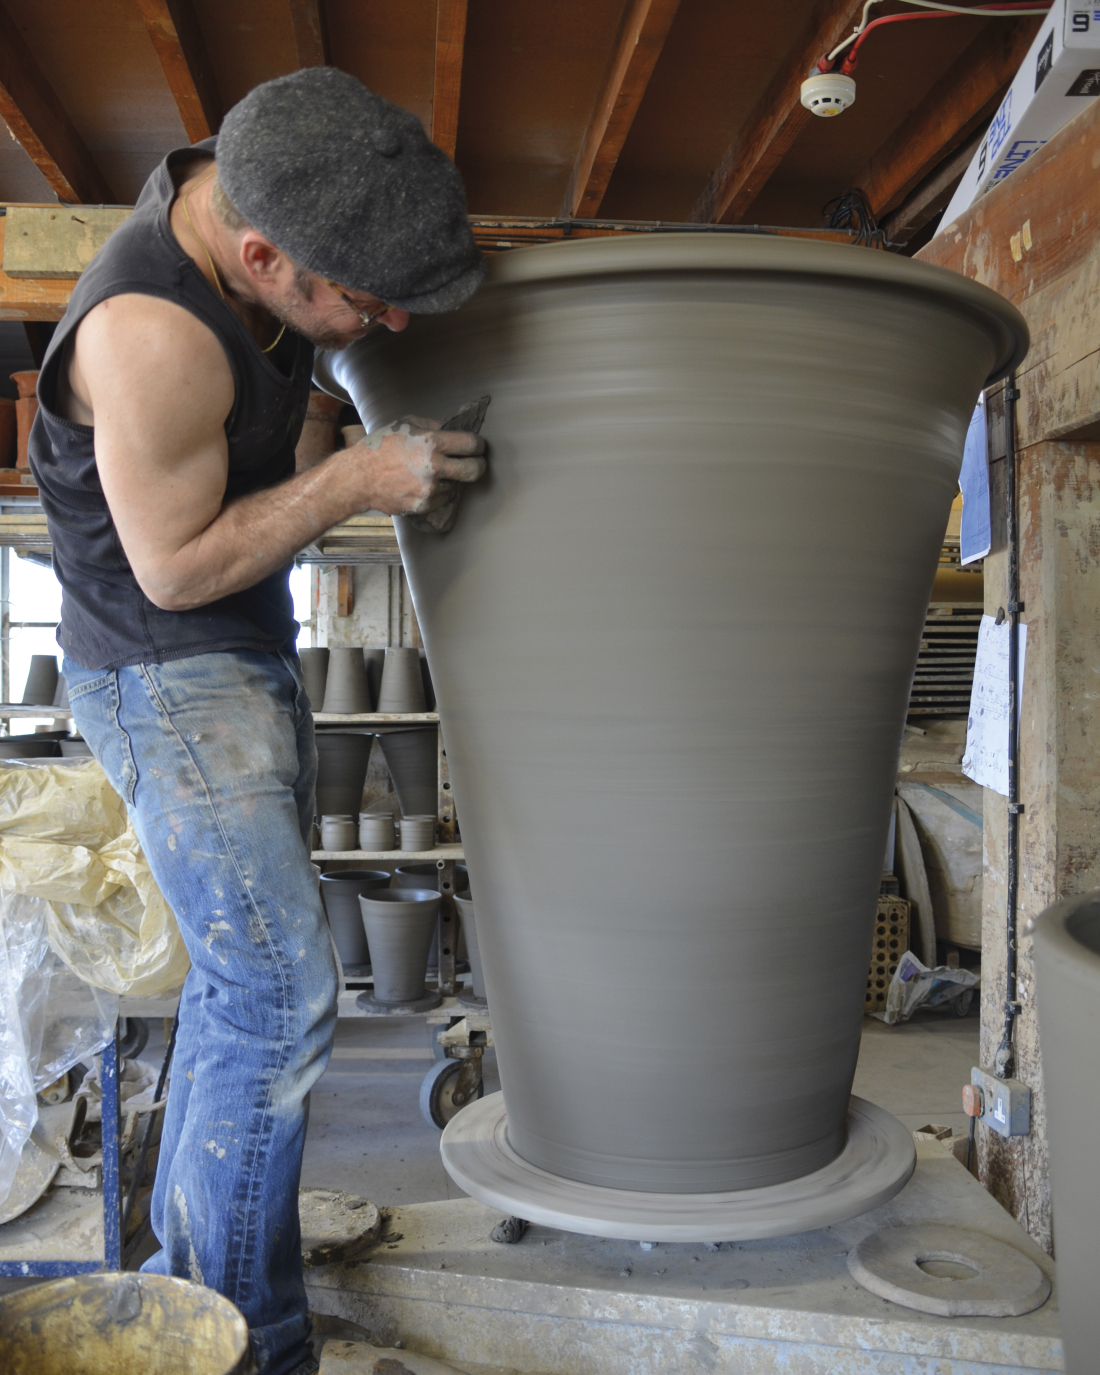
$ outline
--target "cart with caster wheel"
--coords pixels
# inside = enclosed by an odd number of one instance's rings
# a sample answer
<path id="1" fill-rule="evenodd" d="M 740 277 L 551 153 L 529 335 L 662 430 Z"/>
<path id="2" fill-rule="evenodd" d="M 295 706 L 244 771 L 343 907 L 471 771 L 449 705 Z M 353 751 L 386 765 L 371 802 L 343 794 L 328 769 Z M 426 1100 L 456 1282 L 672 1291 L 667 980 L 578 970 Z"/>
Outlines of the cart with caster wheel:
<path id="1" fill-rule="evenodd" d="M 422 1082 L 419 1101 L 422 1114 L 427 1122 L 442 1130 L 463 1107 L 483 1096 L 482 1058 L 485 1049 L 494 1043 L 487 1015 L 483 1013 L 466 1016 L 437 1035 L 436 1042 L 443 1050 L 446 1057 L 435 1062 Z"/>

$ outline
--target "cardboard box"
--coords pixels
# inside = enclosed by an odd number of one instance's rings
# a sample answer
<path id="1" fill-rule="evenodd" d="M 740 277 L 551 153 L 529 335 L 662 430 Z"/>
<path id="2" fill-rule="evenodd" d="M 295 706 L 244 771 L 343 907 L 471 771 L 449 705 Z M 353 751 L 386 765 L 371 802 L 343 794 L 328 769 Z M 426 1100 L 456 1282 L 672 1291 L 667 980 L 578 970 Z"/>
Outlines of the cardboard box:
<path id="1" fill-rule="evenodd" d="M 941 225 L 946 226 L 997 183 L 1005 179 L 1081 111 L 1084 102 L 1100 94 L 1100 0 L 1084 6 L 1077 0 L 1055 0 L 973 159 L 944 214 Z"/>

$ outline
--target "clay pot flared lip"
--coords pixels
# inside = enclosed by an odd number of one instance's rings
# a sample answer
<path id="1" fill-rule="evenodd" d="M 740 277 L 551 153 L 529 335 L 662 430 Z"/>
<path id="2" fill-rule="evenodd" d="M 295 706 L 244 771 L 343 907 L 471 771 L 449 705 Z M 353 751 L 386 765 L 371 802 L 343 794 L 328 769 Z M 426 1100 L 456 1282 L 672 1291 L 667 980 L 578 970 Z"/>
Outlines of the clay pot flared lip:
<path id="1" fill-rule="evenodd" d="M 391 877 L 387 871 L 360 870 L 344 870 L 321 875 L 321 883 L 330 885 L 340 882 L 353 882 L 389 883 Z"/>
<path id="2" fill-rule="evenodd" d="M 775 236 L 692 233 L 671 234 L 623 236 L 521 248 L 490 256 L 485 281 L 475 298 L 499 288 L 546 281 L 565 281 L 628 274 L 716 272 L 847 279 L 853 284 L 883 285 L 926 296 L 933 295 L 971 317 L 978 317 L 994 333 L 997 360 L 984 386 L 999 380 L 1023 361 L 1031 342 L 1025 318 L 1011 303 L 987 287 L 948 269 L 887 253 L 853 246 Z M 340 375 L 339 353 L 318 350 L 315 361 L 314 384 L 352 404 Z M 360 354 L 362 341 L 344 352 Z"/>
<path id="3" fill-rule="evenodd" d="M 1031 932 L 1035 954 L 1040 961 L 1048 961 L 1065 975 L 1094 990 L 1100 991 L 1100 888 L 1085 894 L 1058 902 L 1045 909 L 1036 919 Z"/>
<path id="4" fill-rule="evenodd" d="M 440 894 L 435 890 L 400 888 L 381 890 L 361 895 L 361 901 L 368 901 L 372 903 L 418 905 L 440 902 Z"/>

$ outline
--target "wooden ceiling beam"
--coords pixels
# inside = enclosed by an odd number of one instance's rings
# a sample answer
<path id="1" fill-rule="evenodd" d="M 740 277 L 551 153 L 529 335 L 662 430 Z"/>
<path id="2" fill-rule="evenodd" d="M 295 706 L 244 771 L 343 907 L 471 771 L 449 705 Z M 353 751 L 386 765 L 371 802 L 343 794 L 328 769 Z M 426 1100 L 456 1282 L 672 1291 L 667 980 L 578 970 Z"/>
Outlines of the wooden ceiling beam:
<path id="1" fill-rule="evenodd" d="M 468 0 L 437 0 L 436 27 L 432 112 L 430 137 L 436 145 L 453 158 L 456 149 Z"/>
<path id="2" fill-rule="evenodd" d="M 783 63 L 721 159 L 689 217 L 692 223 L 739 223 L 801 131 L 813 117 L 800 103 L 801 85 L 818 59 L 833 48 L 854 29 L 863 7 L 862 0 L 818 0 L 807 27 L 789 51 Z"/>
<path id="3" fill-rule="evenodd" d="M 164 73 L 188 137 L 193 143 L 216 134 L 225 111 L 192 0 L 135 0 Z"/>
<path id="4" fill-rule="evenodd" d="M 331 65 L 327 28 L 322 0 L 288 0 L 299 68 L 327 65 Z"/>
<path id="5" fill-rule="evenodd" d="M 891 210 L 880 223 L 888 241 L 905 244 L 938 213 L 945 208 L 978 148 L 988 126 L 987 121 L 982 120 L 972 134 L 908 193 L 895 209 Z"/>
<path id="6" fill-rule="evenodd" d="M 869 161 L 855 181 L 878 218 L 899 204 L 902 199 L 966 139 L 976 126 L 993 114 L 1026 55 L 1041 18 L 1011 22 L 994 21 L 977 36 Z"/>
<path id="7" fill-rule="evenodd" d="M 36 165 L 60 201 L 68 203 L 111 203 L 114 198 L 112 191 L 31 52 L 21 32 L 4 9 L 0 6 L 0 114 L 13 136 Z"/>
<path id="8" fill-rule="evenodd" d="M 589 218 L 597 213 L 679 6 L 680 0 L 629 0 L 615 51 L 581 145 L 559 214 L 566 218 Z"/>

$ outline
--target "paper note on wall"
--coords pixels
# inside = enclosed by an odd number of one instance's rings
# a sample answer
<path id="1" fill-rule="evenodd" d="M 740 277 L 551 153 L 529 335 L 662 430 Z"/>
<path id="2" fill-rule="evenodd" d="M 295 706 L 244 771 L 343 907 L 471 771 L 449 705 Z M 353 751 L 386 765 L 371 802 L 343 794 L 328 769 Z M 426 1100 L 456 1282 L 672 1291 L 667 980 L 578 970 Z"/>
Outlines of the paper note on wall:
<path id="1" fill-rule="evenodd" d="M 966 749 L 962 763 L 962 772 L 978 784 L 1008 797 L 1009 689 L 1009 665 L 1010 623 L 1007 619 L 998 625 L 992 615 L 983 615 L 980 626 L 977 653 L 967 728 Z M 1018 628 L 1018 681 L 1016 730 L 1019 726 L 1024 674 L 1027 626 L 1022 624 Z"/>
<path id="2" fill-rule="evenodd" d="M 968 430 L 959 482 L 963 498 L 960 547 L 960 563 L 964 566 L 987 555 L 991 547 L 991 526 L 988 469 L 988 449 L 985 399 L 983 393 L 974 411 Z"/>

